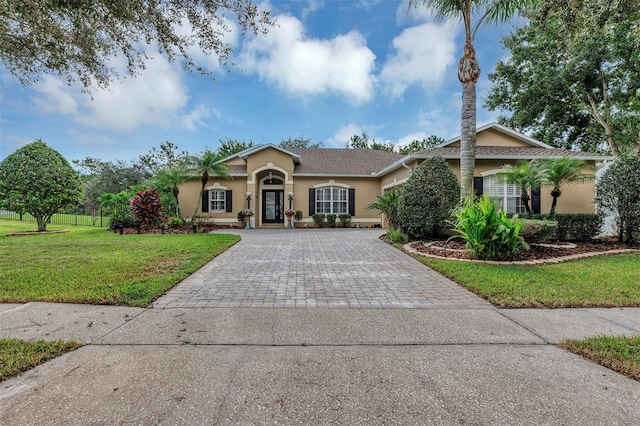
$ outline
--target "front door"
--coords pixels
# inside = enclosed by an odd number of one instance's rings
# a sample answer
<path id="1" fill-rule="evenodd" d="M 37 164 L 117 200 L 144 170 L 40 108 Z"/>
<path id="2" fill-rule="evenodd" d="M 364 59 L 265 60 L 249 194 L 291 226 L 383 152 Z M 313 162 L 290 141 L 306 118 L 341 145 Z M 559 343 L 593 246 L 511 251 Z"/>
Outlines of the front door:
<path id="1" fill-rule="evenodd" d="M 262 190 L 262 223 L 284 223 L 284 190 Z"/>

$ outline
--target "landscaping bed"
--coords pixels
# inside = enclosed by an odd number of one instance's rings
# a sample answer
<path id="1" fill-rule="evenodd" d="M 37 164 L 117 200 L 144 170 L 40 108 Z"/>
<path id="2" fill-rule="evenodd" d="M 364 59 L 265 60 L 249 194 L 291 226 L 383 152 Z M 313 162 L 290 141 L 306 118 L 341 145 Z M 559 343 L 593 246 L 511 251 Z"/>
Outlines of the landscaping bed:
<path id="1" fill-rule="evenodd" d="M 581 242 L 549 242 L 542 244 L 530 244 L 530 250 L 521 250 L 515 254 L 499 260 L 506 262 L 515 262 L 552 260 L 569 256 L 585 254 L 594 254 L 636 248 L 614 241 L 601 240 L 603 241 Z M 472 260 L 470 253 L 465 248 L 465 243 L 459 240 L 435 241 L 425 242 L 421 241 L 410 243 L 410 247 L 414 250 L 420 253 L 454 260 L 457 259 Z"/>

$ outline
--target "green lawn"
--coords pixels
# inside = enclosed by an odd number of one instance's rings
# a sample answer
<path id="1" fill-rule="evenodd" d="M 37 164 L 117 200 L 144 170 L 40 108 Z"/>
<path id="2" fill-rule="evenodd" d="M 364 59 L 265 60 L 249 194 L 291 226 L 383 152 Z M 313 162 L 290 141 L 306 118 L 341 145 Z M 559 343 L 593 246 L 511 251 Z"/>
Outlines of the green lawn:
<path id="1" fill-rule="evenodd" d="M 239 240 L 237 235 L 209 234 L 160 235 L 121 235 L 112 233 L 103 228 L 49 225 L 48 230 L 69 229 L 70 233 L 6 237 L 7 233 L 32 230 L 34 224 L 0 219 L 0 303 L 21 303 L 30 301 L 147 306 L 162 294 Z"/>
<path id="2" fill-rule="evenodd" d="M 598 336 L 582 340 L 568 340 L 561 343 L 560 346 L 570 351 L 611 369 L 634 379 L 640 381 L 640 336 L 631 337 L 617 336 Z"/>
<path id="3" fill-rule="evenodd" d="M 80 347 L 80 344 L 74 341 L 66 342 L 60 341 L 44 342 L 46 341 L 28 342 L 24 342 L 17 339 L 0 339 L 0 382 L 32 368 L 53 358 Z"/>
<path id="4" fill-rule="evenodd" d="M 640 252 L 599 256 L 557 264 L 533 266 L 515 265 L 500 265 L 442 260 L 416 256 L 421 262 L 447 276 L 495 305 L 505 308 L 529 308 L 594 307 L 625 307 L 640 306 Z"/>

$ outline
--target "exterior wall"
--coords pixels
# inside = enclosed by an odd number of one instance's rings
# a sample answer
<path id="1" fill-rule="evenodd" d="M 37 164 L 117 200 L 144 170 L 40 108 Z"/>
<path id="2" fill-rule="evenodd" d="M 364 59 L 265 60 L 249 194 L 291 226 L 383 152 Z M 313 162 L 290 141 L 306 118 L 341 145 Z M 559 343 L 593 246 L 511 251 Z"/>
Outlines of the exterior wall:
<path id="1" fill-rule="evenodd" d="M 357 224 L 361 226 L 368 226 L 381 224 L 381 216 L 376 210 L 367 210 L 366 208 L 375 198 L 380 191 L 380 180 L 377 178 L 353 178 L 329 177 L 325 178 L 311 177 L 294 177 L 294 194 L 293 209 L 303 211 L 303 222 L 311 224 L 314 222 L 309 214 L 309 188 L 313 188 L 317 185 L 330 184 L 348 185 L 351 188 L 355 188 L 355 216 L 352 217 L 352 224 Z"/>
<path id="2" fill-rule="evenodd" d="M 272 148 L 267 148 L 254 154 L 247 158 L 247 172 L 249 176 L 249 180 L 251 181 L 253 172 L 259 169 L 266 167 L 270 164 L 275 167 L 285 170 L 288 175 L 288 179 L 291 180 L 293 172 L 294 164 L 292 157 L 282 152 Z"/>
<path id="3" fill-rule="evenodd" d="M 237 158 L 234 158 L 225 162 L 226 164 L 231 165 L 245 165 L 246 163 L 246 161 L 239 157 L 235 157 Z"/>
<path id="4" fill-rule="evenodd" d="M 200 208 L 197 216 L 205 220 L 211 221 L 217 224 L 224 224 L 241 226 L 237 219 L 237 213 L 246 207 L 245 192 L 246 194 L 246 181 L 242 179 L 227 180 L 216 177 L 211 177 L 208 182 L 206 188 L 214 189 L 218 188 L 232 191 L 232 212 L 207 212 L 203 213 Z M 185 219 L 190 219 L 199 199 L 201 184 L 199 178 L 188 182 L 180 187 L 179 200 L 180 207 L 182 214 Z"/>
<path id="5" fill-rule="evenodd" d="M 409 169 L 405 167 L 400 167 L 385 175 L 381 177 L 380 182 L 381 188 L 378 193 L 384 190 L 388 189 L 394 186 L 402 185 L 410 175 Z M 415 161 L 405 164 L 412 169 L 412 170 L 416 168 L 419 163 L 416 159 Z"/>

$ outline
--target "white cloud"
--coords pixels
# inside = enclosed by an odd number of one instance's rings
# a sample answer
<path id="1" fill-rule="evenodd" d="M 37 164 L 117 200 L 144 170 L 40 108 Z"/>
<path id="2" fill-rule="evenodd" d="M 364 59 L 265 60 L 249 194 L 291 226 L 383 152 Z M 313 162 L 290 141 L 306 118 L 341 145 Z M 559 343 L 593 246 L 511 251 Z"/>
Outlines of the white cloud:
<path id="1" fill-rule="evenodd" d="M 288 93 L 305 96 L 321 95 L 331 93 L 339 94 L 355 104 L 364 103 L 373 97 L 375 78 L 372 73 L 374 68 L 375 55 L 366 45 L 365 39 L 356 30 L 329 40 L 314 39 L 306 37 L 302 22 L 295 17 L 287 16 L 278 16 L 278 27 L 274 28 L 264 37 L 256 37 L 246 44 L 242 53 L 240 63 L 245 71 L 257 73 L 262 79 L 275 84 Z"/>
<path id="2" fill-rule="evenodd" d="M 33 88 L 42 96 L 32 99 L 39 110 L 50 113 L 75 114 L 78 108 L 78 103 L 69 92 L 69 87 L 60 80 L 46 74 L 39 83 Z"/>
<path id="3" fill-rule="evenodd" d="M 437 14 L 434 13 L 432 8 L 417 4 L 410 6 L 409 4 L 409 0 L 402 0 L 396 11 L 396 22 L 400 25 L 409 22 L 420 22 L 433 21 L 438 19 Z"/>
<path id="4" fill-rule="evenodd" d="M 455 63 L 455 56 L 456 48 L 454 40 L 457 32 L 451 26 L 426 23 L 405 30 L 393 40 L 393 46 L 396 51 L 384 64 L 380 75 L 386 93 L 392 97 L 400 97 L 411 84 L 420 83 L 426 89 L 437 88 L 444 82 L 446 71 L 452 72 L 448 67 Z"/>
<path id="5" fill-rule="evenodd" d="M 420 141 L 424 139 L 429 137 L 431 135 L 428 135 L 424 132 L 416 132 L 409 134 L 400 138 L 397 142 L 396 145 L 400 147 L 403 147 L 409 144 L 413 141 L 416 140 Z"/>
<path id="6" fill-rule="evenodd" d="M 203 105 L 199 105 L 189 113 L 182 115 L 182 121 L 183 125 L 186 129 L 194 131 L 199 127 L 206 127 L 206 118 L 210 117 L 212 114 L 219 118 L 221 116 L 220 112 L 216 109 L 210 109 Z"/>
<path id="7" fill-rule="evenodd" d="M 337 147 L 344 148 L 349 140 L 354 135 L 360 135 L 363 133 L 363 129 L 359 126 L 353 123 L 349 123 L 349 124 L 340 128 L 333 137 L 327 139 L 327 145 L 330 147 Z"/>
<path id="8" fill-rule="evenodd" d="M 303 9 L 302 14 L 303 19 L 306 19 L 310 13 L 322 9 L 324 6 L 324 1 L 322 0 L 308 0 L 308 5 L 307 7 Z"/>

